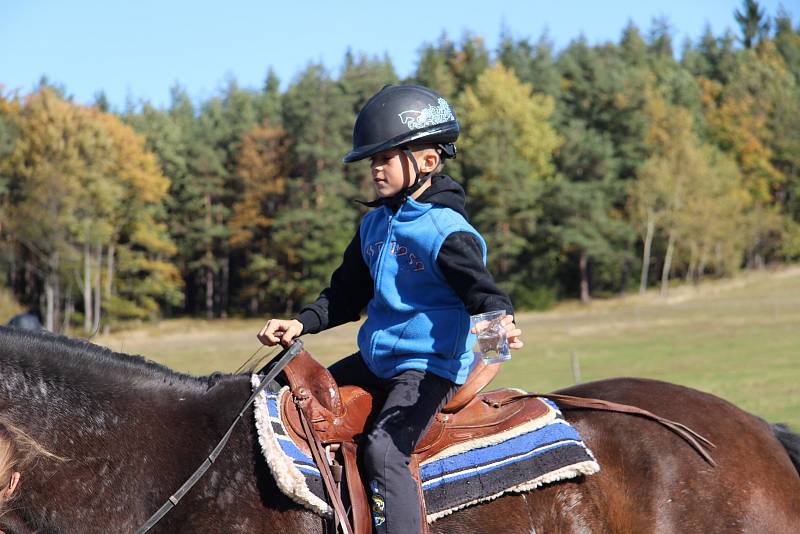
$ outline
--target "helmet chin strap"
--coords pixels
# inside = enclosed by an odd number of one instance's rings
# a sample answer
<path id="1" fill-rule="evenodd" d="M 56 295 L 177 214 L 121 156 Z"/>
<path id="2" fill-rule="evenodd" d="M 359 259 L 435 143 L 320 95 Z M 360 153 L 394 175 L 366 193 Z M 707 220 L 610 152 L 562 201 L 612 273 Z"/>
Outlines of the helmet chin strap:
<path id="1" fill-rule="evenodd" d="M 418 164 L 412 152 L 408 146 L 404 146 L 400 149 L 410 162 L 414 169 L 415 173 L 413 183 L 408 187 L 400 191 L 396 196 L 402 197 L 403 201 L 411 196 L 423 186 L 426 181 L 430 178 L 431 173 L 426 173 L 422 176 Z"/>
<path id="2" fill-rule="evenodd" d="M 375 200 L 367 202 L 357 201 L 368 207 L 375 207 L 383 205 L 389 206 L 394 210 L 399 209 L 402 204 L 424 185 L 427 180 L 431 178 L 431 173 L 422 174 L 416 161 L 411 151 L 408 146 L 402 146 L 400 149 L 410 162 L 414 169 L 415 173 L 413 183 L 409 186 L 401 190 L 392 197 L 376 198 Z"/>

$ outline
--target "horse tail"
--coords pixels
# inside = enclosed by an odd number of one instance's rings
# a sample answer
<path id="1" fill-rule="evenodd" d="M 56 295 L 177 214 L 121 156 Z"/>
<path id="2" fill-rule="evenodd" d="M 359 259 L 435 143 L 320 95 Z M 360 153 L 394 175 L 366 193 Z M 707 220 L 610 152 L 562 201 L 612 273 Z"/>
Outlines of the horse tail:
<path id="1" fill-rule="evenodd" d="M 779 441 L 787 452 L 799 475 L 800 475 L 800 435 L 791 432 L 787 425 L 778 423 L 779 424 L 771 424 L 770 426 L 775 436 Z"/>

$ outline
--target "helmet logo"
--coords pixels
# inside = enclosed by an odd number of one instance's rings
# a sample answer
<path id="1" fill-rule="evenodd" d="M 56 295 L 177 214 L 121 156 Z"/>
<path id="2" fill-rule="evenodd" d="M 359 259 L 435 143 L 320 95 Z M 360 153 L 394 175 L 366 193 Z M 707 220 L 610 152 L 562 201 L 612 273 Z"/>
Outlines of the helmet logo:
<path id="1" fill-rule="evenodd" d="M 404 125 L 408 126 L 409 130 L 415 130 L 455 120 L 455 118 L 450 107 L 445 99 L 440 97 L 436 107 L 429 105 L 421 111 L 409 110 L 399 113 L 400 120 Z"/>

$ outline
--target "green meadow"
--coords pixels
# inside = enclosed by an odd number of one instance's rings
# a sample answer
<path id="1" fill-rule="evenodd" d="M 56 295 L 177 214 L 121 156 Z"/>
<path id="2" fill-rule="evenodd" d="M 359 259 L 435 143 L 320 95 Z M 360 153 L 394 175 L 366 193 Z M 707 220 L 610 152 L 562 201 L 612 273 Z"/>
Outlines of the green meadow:
<path id="1" fill-rule="evenodd" d="M 505 363 L 494 384 L 544 392 L 567 386 L 578 380 L 588 381 L 617 376 L 647 377 L 678 383 L 716 394 L 771 421 L 787 422 L 800 431 L 800 267 L 771 272 L 742 273 L 737 278 L 672 288 L 666 298 L 656 292 L 595 302 L 586 307 L 569 301 L 543 313 L 521 313 L 518 317 L 526 347 L 514 352 L 512 361 Z M 265 321 L 235 319 L 210 321 L 178 319 L 98 337 L 94 341 L 118 351 L 142 355 L 177 370 L 201 375 L 216 371 L 233 372 L 254 354 L 256 359 L 270 354 L 266 347 L 260 348 L 255 336 Z M 326 365 L 354 351 L 358 325 L 354 323 L 303 339 L 308 349 Z"/>

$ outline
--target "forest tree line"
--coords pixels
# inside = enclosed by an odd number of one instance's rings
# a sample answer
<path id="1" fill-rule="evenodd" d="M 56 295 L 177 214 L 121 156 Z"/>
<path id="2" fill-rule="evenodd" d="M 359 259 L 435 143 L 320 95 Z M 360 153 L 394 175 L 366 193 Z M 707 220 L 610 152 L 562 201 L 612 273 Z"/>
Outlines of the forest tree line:
<path id="1" fill-rule="evenodd" d="M 656 20 L 646 32 L 629 23 L 617 43 L 591 45 L 579 37 L 558 53 L 546 36 L 533 40 L 503 31 L 497 50 L 488 50 L 480 36 L 466 34 L 458 41 L 444 36 L 421 47 L 415 74 L 401 81 L 389 58 L 348 53 L 337 76 L 318 63 L 309 63 L 285 88 L 271 70 L 261 89 L 245 89 L 230 79 L 219 95 L 196 104 L 180 86 L 174 87 L 165 109 L 143 102 L 113 111 L 101 92 L 93 105 L 77 105 L 63 88 L 43 81 L 32 94 L 0 93 L 0 262 L 6 285 L 22 304 L 40 311 L 50 330 L 81 325 L 87 333 L 118 321 L 180 315 L 214 317 L 294 313 L 326 285 L 366 208 L 354 201 L 374 199 L 367 162 L 345 167 L 340 158 L 350 149 L 354 117 L 366 100 L 386 83 L 419 82 L 440 91 L 453 106 L 462 127 L 458 155 L 444 170 L 467 189 L 469 218 L 488 241 L 490 270 L 520 309 L 544 307 L 556 299 L 640 291 L 656 283 L 666 292 L 671 278 L 693 280 L 800 258 L 800 30 L 784 10 L 771 17 L 753 0 L 746 0 L 736 14 L 738 29 L 715 36 L 710 29 L 677 50 L 666 19 Z"/>

